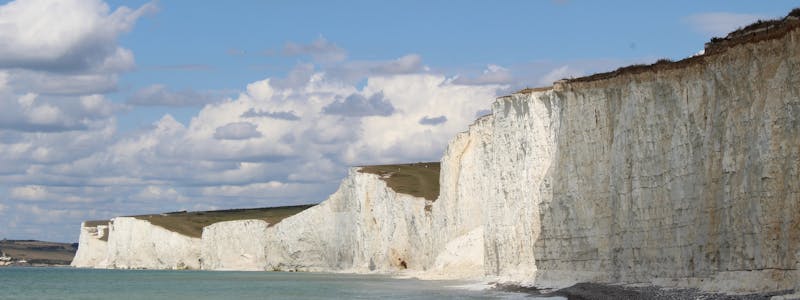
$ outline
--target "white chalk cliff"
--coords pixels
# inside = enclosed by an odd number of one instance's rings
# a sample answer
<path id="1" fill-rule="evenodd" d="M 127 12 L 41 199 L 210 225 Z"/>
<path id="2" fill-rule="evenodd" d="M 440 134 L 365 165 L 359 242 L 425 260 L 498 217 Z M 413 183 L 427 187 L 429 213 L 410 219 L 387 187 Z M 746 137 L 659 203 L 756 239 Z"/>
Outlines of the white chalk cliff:
<path id="1" fill-rule="evenodd" d="M 431 278 L 492 278 L 557 286 L 583 281 L 615 283 L 642 283 L 730 292 L 770 291 L 800 287 L 800 43 L 800 29 L 796 26 L 783 35 L 735 45 L 684 62 L 597 78 L 559 82 L 551 89 L 530 90 L 497 99 L 492 106 L 492 114 L 481 118 L 450 142 L 441 162 L 440 195 L 434 202 L 393 191 L 378 175 L 362 173 L 353 168 L 336 193 L 322 203 L 273 225 L 255 221 L 236 221 L 206 226 L 201 239 L 185 237 L 134 218 L 114 218 L 107 243 L 99 239 L 97 228 L 82 226 L 79 251 L 72 265 L 82 267 L 277 270 L 402 273 Z"/>

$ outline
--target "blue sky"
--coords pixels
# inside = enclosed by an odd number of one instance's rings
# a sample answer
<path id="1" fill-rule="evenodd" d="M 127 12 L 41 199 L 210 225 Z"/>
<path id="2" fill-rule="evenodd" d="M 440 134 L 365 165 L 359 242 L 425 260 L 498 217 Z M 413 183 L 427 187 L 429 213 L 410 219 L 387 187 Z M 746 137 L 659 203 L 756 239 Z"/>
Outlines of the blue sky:
<path id="1" fill-rule="evenodd" d="M 426 65 L 449 75 L 480 72 L 489 64 L 511 67 L 541 62 L 570 64 L 581 60 L 603 63 L 586 71 L 604 71 L 606 66 L 642 60 L 649 61 L 663 57 L 679 59 L 699 51 L 712 34 L 690 20 L 690 16 L 718 12 L 738 13 L 742 17 L 767 18 L 781 16 L 800 2 L 794 1 L 666 1 L 658 2 L 636 1 L 480 1 L 462 1 L 456 5 L 451 1 L 350 1 L 342 3 L 331 1 L 241 1 L 234 5 L 223 3 L 195 6 L 173 1 L 158 2 L 159 11 L 141 19 L 134 31 L 120 37 L 120 44 L 136 51 L 137 70 L 128 74 L 116 97 L 122 99 L 134 89 L 160 82 L 178 90 L 219 91 L 221 97 L 234 93 L 247 83 L 268 77 L 283 76 L 296 64 L 307 61 L 308 57 L 288 57 L 280 53 L 286 43 L 309 43 L 321 37 L 343 49 L 351 60 L 377 60 L 399 57 L 411 53 L 419 54 Z M 161 116 L 149 111 L 123 119 L 125 127 L 146 124 Z M 110 1 L 112 7 L 123 5 L 139 7 L 148 1 Z M 172 112 L 184 123 L 196 110 L 186 109 Z M 732 16 L 727 22 L 737 24 L 741 21 Z M 521 79 L 516 85 L 525 85 Z"/>
<path id="2" fill-rule="evenodd" d="M 553 80 L 611 70 L 628 64 L 652 62 L 660 58 L 678 59 L 696 54 L 707 40 L 760 18 L 782 17 L 800 1 L 348 1 L 243 1 L 198 4 L 190 1 L 17 0 L 0 2 L 0 65 L 0 217 L 0 238 L 76 241 L 80 220 L 165 211 L 254 207 L 319 202 L 333 192 L 351 165 L 438 160 L 449 139 L 486 111 L 494 97 L 525 87 L 549 85 Z"/>

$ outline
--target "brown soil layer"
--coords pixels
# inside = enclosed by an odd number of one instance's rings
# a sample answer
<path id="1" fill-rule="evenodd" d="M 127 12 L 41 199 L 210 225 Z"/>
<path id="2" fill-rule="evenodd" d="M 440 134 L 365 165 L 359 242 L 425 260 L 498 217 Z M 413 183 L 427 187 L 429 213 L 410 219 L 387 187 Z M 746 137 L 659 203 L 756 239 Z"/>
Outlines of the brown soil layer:
<path id="1" fill-rule="evenodd" d="M 26 260 L 28 265 L 69 265 L 74 257 L 77 250 L 77 244 L 60 243 L 31 240 L 0 240 L 0 250 L 8 256 L 12 258 L 14 262 L 22 260 Z"/>
<path id="2" fill-rule="evenodd" d="M 398 164 L 388 165 L 361 166 L 358 172 L 378 175 L 390 188 L 396 192 L 423 198 L 427 200 L 434 201 L 439 197 L 439 186 L 440 162 L 426 162 L 424 163 Z"/>
<path id="3" fill-rule="evenodd" d="M 201 238 L 203 227 L 216 223 L 226 221 L 245 220 L 252 219 L 263 220 L 269 223 L 271 226 L 314 205 L 300 205 L 294 206 L 242 209 L 237 209 L 210 211 L 204 211 L 188 212 L 184 211 L 159 214 L 144 215 L 132 216 L 138 219 L 149 221 L 152 224 L 180 234 L 197 238 Z"/>
<path id="4" fill-rule="evenodd" d="M 625 75 L 634 75 L 647 72 L 656 72 L 683 68 L 704 63 L 708 58 L 725 52 L 732 47 L 780 38 L 791 32 L 800 28 L 800 8 L 795 8 L 785 18 L 774 20 L 759 21 L 732 32 L 723 38 L 712 38 L 705 46 L 703 55 L 692 56 L 675 62 L 668 59 L 662 59 L 652 64 L 641 64 L 622 67 L 615 70 L 572 79 L 563 79 L 557 83 L 577 83 L 603 80 Z M 537 91 L 546 91 L 553 87 L 540 87 L 538 88 L 526 88 L 515 93 L 529 93 Z"/>
<path id="5" fill-rule="evenodd" d="M 97 227 L 101 225 L 109 225 L 110 221 L 111 220 L 93 220 L 91 221 L 84 221 L 84 225 L 87 227 Z M 106 227 L 102 236 L 100 240 L 104 241 L 108 241 L 109 233 L 109 229 L 110 228 Z"/>

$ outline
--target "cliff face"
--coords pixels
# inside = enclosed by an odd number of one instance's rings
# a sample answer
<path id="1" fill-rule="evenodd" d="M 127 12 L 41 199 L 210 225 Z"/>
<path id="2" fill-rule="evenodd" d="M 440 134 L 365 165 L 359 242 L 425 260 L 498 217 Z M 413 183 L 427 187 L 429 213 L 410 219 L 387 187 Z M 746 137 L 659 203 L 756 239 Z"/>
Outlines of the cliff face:
<path id="1" fill-rule="evenodd" d="M 91 224 L 88 222 L 81 223 L 81 230 L 79 238 L 79 247 L 73 260 L 70 266 L 82 268 L 103 268 L 107 266 L 106 260 L 108 249 L 107 238 L 108 240 L 109 227 L 108 223 L 102 224 Z"/>
<path id="2" fill-rule="evenodd" d="M 215 223 L 204 228 L 201 240 L 201 268 L 212 270 L 236 270 L 259 271 L 265 270 L 266 260 L 267 230 L 270 224 L 261 220 L 240 220 Z"/>
<path id="3" fill-rule="evenodd" d="M 275 225 L 267 246 L 268 260 L 268 269 L 281 270 L 300 270 L 319 271 L 330 270 L 356 272 L 389 272 L 410 269 L 423 269 L 429 254 L 424 250 L 430 237 L 429 215 L 425 210 L 426 200 L 403 194 L 397 194 L 375 175 L 362 173 L 353 168 L 336 193 L 320 204 Z"/>
<path id="4" fill-rule="evenodd" d="M 486 171 L 486 179 L 494 180 L 487 199 L 490 215 L 486 223 L 486 272 L 517 279 L 625 282 L 644 282 L 740 291 L 791 288 L 797 281 L 800 253 L 800 60 L 797 29 L 784 38 L 737 46 L 723 53 L 704 58 L 704 62 L 683 68 L 619 76 L 605 80 L 557 84 L 555 90 L 500 98 L 493 106 L 492 142 L 486 149 L 495 167 Z M 523 270 L 538 270 L 534 278 L 519 272 Z"/>
<path id="5" fill-rule="evenodd" d="M 463 278 L 484 276 L 556 286 L 582 281 L 624 283 L 645 283 L 733 292 L 780 290 L 795 287 L 800 280 L 800 80 L 800 31 L 796 27 L 779 37 L 737 44 L 729 40 L 730 48 L 681 62 L 558 83 L 551 89 L 523 92 L 496 99 L 491 115 L 481 118 L 451 141 L 441 163 L 440 192 L 436 201 L 395 192 L 381 176 L 352 169 L 336 193 L 320 204 L 274 224 L 253 220 L 218 223 L 204 228 L 202 239 L 191 238 L 150 225 L 147 221 L 124 218 L 114 219 L 107 245 L 96 237 L 98 231 L 84 226 L 76 266 L 327 271 L 395 273 L 402 272 L 429 278 Z"/>
<path id="6" fill-rule="evenodd" d="M 176 233 L 154 225 L 147 221 L 131 217 L 118 217 L 111 220 L 106 261 L 107 267 L 122 269 L 200 269 L 201 240 Z"/>

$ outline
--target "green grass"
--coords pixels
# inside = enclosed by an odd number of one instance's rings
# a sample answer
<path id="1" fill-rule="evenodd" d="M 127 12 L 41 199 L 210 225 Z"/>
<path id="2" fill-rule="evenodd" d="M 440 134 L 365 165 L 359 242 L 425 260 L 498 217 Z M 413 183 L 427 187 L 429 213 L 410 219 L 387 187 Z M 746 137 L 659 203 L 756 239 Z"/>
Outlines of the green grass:
<path id="1" fill-rule="evenodd" d="M 391 188 L 396 192 L 424 198 L 428 200 L 435 201 L 439 195 L 439 186 L 440 162 L 428 162 L 426 163 L 398 164 L 390 165 L 361 166 L 360 172 L 374 174 L 378 175 Z"/>
<path id="2" fill-rule="evenodd" d="M 108 225 L 110 222 L 110 220 L 92 220 L 88 221 L 84 221 L 86 227 L 96 227 L 102 225 Z"/>
<path id="3" fill-rule="evenodd" d="M 77 244 L 60 243 L 31 240 L 5 240 L 0 240 L 0 250 L 15 260 L 26 260 L 31 264 L 65 265 L 69 265 L 72 260 L 77 249 Z"/>
<path id="4" fill-rule="evenodd" d="M 272 225 L 315 205 L 301 205 L 299 206 L 293 206 L 262 208 L 221 210 L 216 211 L 178 212 L 159 214 L 144 215 L 132 216 L 138 219 L 149 221 L 152 224 L 180 234 L 197 238 L 201 238 L 203 227 L 219 222 L 251 219 L 264 220 Z"/>

